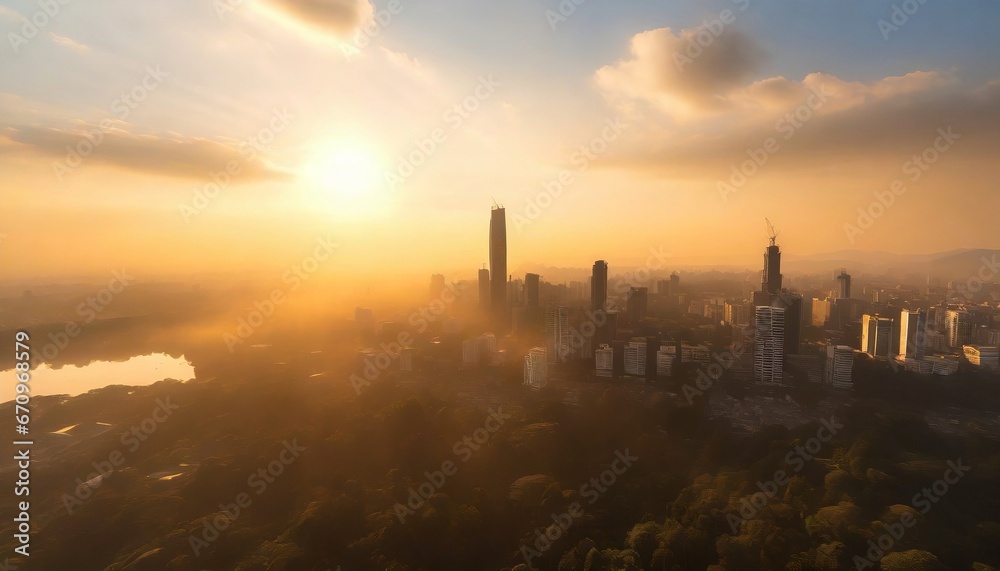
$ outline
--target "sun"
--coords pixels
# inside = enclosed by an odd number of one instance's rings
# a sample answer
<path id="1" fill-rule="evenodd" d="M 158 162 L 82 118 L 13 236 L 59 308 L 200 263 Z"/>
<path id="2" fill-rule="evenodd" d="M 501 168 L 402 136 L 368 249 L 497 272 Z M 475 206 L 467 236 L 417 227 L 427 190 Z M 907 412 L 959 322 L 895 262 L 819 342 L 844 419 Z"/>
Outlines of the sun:
<path id="1" fill-rule="evenodd" d="M 312 205 L 332 207 L 350 213 L 375 210 L 382 206 L 385 199 L 383 169 L 377 154 L 360 144 L 338 143 L 324 146 L 310 156 L 304 166 L 302 173 L 306 190 L 306 198 Z"/>

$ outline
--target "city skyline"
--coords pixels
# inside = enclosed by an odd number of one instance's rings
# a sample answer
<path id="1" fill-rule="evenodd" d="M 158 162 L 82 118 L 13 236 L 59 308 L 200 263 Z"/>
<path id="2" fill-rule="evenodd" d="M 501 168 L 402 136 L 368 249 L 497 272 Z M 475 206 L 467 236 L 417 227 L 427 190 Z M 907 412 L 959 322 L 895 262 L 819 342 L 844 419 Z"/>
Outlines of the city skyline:
<path id="1" fill-rule="evenodd" d="M 95 3 L 90 16 L 68 3 L 38 31 L 25 23 L 40 9 L 28 0 L 16 0 L 0 11 L 0 28 L 8 39 L 0 88 L 0 182 L 11 199 L 0 223 L 3 256 L 29 276 L 93 275 L 123 264 L 144 275 L 170 276 L 210 271 L 245 271 L 286 266 L 316 237 L 337 234 L 339 268 L 379 276 L 390 261 L 405 273 L 421 271 L 421 250 L 441 251 L 440 268 L 478 267 L 484 256 L 478 245 L 455 237 L 474 234 L 481 205 L 494 197 L 508 207 L 510 268 L 533 262 L 572 267 L 600 258 L 630 264 L 634 246 L 686 245 L 684 263 L 755 265 L 758 246 L 726 239 L 728 234 L 757 235 L 765 215 L 786 232 L 785 249 L 810 255 L 849 249 L 921 254 L 967 248 L 1000 249 L 990 209 L 973 207 L 995 197 L 993 164 L 1000 148 L 1000 63 L 988 53 L 999 47 L 1000 6 L 977 0 L 958 7 L 925 3 L 901 25 L 890 7 L 855 0 L 844 6 L 854 17 L 838 18 L 834 7 L 791 13 L 770 2 L 638 3 L 625 9 L 588 3 L 563 16 L 558 6 L 521 6 L 505 19 L 483 6 L 465 7 L 454 24 L 429 16 L 443 1 L 395 7 L 348 1 L 341 12 L 308 12 L 291 0 L 180 2 L 139 19 L 134 8 Z M 577 253 L 578 237 L 602 228 L 601 256 Z M 937 220 L 962 220 L 961 231 L 926 232 Z M 188 40 L 179 46 L 162 22 L 185 29 Z M 517 48 L 496 53 L 486 39 L 506 45 L 517 36 Z M 878 58 L 855 58 L 863 49 L 883 54 Z M 936 29 L 936 21 L 955 21 L 955 26 Z M 129 28 L 128 41 L 114 37 Z"/>

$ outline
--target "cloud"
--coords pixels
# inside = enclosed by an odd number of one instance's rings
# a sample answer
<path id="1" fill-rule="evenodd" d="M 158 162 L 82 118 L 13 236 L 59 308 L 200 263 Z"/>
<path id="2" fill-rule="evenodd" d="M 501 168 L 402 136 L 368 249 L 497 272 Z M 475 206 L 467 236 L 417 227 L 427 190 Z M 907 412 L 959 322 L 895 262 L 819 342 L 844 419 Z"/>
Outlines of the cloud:
<path id="1" fill-rule="evenodd" d="M 54 165 L 58 162 L 69 163 L 67 159 L 77 148 L 87 155 L 81 160 L 84 165 L 91 162 L 143 173 L 190 179 L 205 179 L 212 173 L 226 169 L 230 161 L 236 161 L 240 166 L 237 182 L 286 179 L 290 177 L 287 172 L 269 163 L 256 148 L 242 143 L 185 137 L 175 134 L 138 134 L 124 130 L 125 124 L 117 123 L 103 130 L 96 126 L 83 125 L 65 128 L 48 128 L 33 126 L 17 126 L 0 128 L 0 154 L 28 153 L 50 158 Z"/>
<path id="2" fill-rule="evenodd" d="M 281 14 L 321 32 L 330 33 L 341 38 L 349 36 L 352 32 L 368 21 L 372 14 L 372 7 L 368 0 L 260 0 L 261 4 Z"/>
<path id="3" fill-rule="evenodd" d="M 65 36 L 63 36 L 50 32 L 48 35 L 51 40 L 57 44 L 78 52 L 83 53 L 90 51 L 90 47 L 79 43 Z"/>
<path id="4" fill-rule="evenodd" d="M 728 94 L 751 76 L 765 60 L 765 53 L 752 38 L 736 30 L 726 30 L 715 36 L 704 26 L 674 32 L 668 27 L 639 33 L 631 39 L 631 58 L 603 67 L 596 72 L 595 80 L 600 88 L 611 97 L 619 96 L 642 99 L 672 111 L 708 111 L 725 107 Z"/>
<path id="5" fill-rule="evenodd" d="M 952 159 L 992 163 L 1000 152 L 1000 141 L 994 135 L 1000 128 L 1000 82 L 994 81 L 978 86 L 968 86 L 940 75 L 917 72 L 903 76 L 886 78 L 869 83 L 847 82 L 833 76 L 815 73 L 798 82 L 779 77 L 758 81 L 734 93 L 731 101 L 740 108 L 720 122 L 707 120 L 680 125 L 650 116 L 645 123 L 632 121 L 645 127 L 631 146 L 623 145 L 603 163 L 608 166 L 637 169 L 681 179 L 725 178 L 734 162 L 745 160 L 749 149 L 758 149 L 767 138 L 775 138 L 781 147 L 767 167 L 772 172 L 814 172 L 821 166 L 856 164 L 900 163 L 935 139 L 937 129 L 953 128 L 962 138 Z M 824 93 L 824 102 L 806 112 L 803 103 L 815 92 Z M 794 131 L 788 118 L 799 110 L 805 118 Z"/>
<path id="6" fill-rule="evenodd" d="M 755 77 L 765 56 L 753 39 L 730 28 L 712 36 L 704 26 L 675 33 L 669 27 L 643 32 L 631 38 L 631 57 L 595 71 L 595 84 L 627 122 L 636 126 L 629 138 L 607 156 L 604 166 L 640 169 L 678 179 L 701 179 L 723 175 L 735 161 L 745 160 L 748 149 L 759 148 L 767 138 L 776 137 L 782 147 L 774 162 L 783 164 L 787 172 L 846 161 L 901 161 L 933 139 L 936 129 L 952 127 L 963 135 L 961 157 L 977 161 L 989 160 L 1000 151 L 1000 141 L 993 135 L 1000 127 L 1000 81 L 972 86 L 960 80 L 956 71 L 918 71 L 866 81 L 851 81 L 818 71 L 797 79 L 781 76 Z M 806 101 L 816 102 L 821 93 L 821 104 L 805 107 Z M 806 121 L 794 120 L 797 111 Z"/>

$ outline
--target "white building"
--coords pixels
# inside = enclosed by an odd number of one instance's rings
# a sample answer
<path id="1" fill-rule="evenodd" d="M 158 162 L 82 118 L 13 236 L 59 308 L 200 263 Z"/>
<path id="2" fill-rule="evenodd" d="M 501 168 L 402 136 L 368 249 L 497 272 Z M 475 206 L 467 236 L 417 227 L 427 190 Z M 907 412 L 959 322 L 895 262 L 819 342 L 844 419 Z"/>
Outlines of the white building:
<path id="1" fill-rule="evenodd" d="M 783 375 L 785 326 L 785 309 L 780 307 L 758 306 L 755 310 L 755 343 L 754 380 L 759 382 L 776 383 L 783 383 Z"/>
<path id="2" fill-rule="evenodd" d="M 626 375 L 645 376 L 646 372 L 646 358 L 647 344 L 645 338 L 633 338 L 624 349 L 624 369 Z"/>
<path id="3" fill-rule="evenodd" d="M 657 372 L 657 376 L 672 376 L 672 368 L 676 358 L 676 346 L 672 344 L 667 345 L 662 345 L 656 354 Z"/>
<path id="4" fill-rule="evenodd" d="M 614 353 L 612 348 L 606 344 L 602 344 L 595 352 L 595 362 L 596 376 L 609 377 L 613 375 Z"/>
<path id="5" fill-rule="evenodd" d="M 855 350 L 849 346 L 841 345 L 836 346 L 831 344 L 827 346 L 827 355 L 825 375 L 825 383 L 838 388 L 843 388 L 848 389 L 853 387 L 852 375 Z"/>
<path id="6" fill-rule="evenodd" d="M 536 347 L 529 350 L 528 354 L 524 359 L 524 385 L 537 388 L 545 385 L 548 378 L 548 365 L 547 350 L 542 347 Z"/>

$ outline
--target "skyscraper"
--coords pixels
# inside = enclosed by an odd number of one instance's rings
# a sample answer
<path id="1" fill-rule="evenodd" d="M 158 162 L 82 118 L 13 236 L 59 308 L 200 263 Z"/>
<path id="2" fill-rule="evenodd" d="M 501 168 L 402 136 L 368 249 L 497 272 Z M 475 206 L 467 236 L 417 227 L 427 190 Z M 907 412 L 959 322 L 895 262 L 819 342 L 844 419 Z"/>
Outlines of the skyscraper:
<path id="1" fill-rule="evenodd" d="M 627 313 L 629 326 L 633 328 L 639 324 L 646 315 L 648 306 L 648 288 L 644 287 L 632 287 L 629 291 L 627 302 Z"/>
<path id="2" fill-rule="evenodd" d="M 491 307 L 490 300 L 490 293 L 491 289 L 490 280 L 490 271 L 484 268 L 479 270 L 478 278 L 479 286 L 479 299 L 480 309 L 485 312 L 489 312 Z"/>
<path id="3" fill-rule="evenodd" d="M 569 308 L 551 306 L 546 308 L 544 329 L 545 339 L 545 346 L 550 364 L 554 364 L 558 361 L 565 361 L 571 351 L 571 332 L 569 326 Z"/>
<path id="4" fill-rule="evenodd" d="M 862 319 L 862 327 L 861 350 L 873 357 L 883 357 L 887 358 L 892 357 L 892 339 L 893 323 L 892 319 L 875 315 L 865 314 Z"/>
<path id="5" fill-rule="evenodd" d="M 608 266 L 607 261 L 599 260 L 594 263 L 592 271 L 591 296 L 591 308 L 594 312 L 606 310 L 607 296 Z"/>
<path id="6" fill-rule="evenodd" d="M 962 310 L 953 310 L 949 309 L 946 313 L 946 318 L 945 325 L 949 348 L 960 348 L 969 342 L 971 337 L 972 325 L 969 312 Z"/>
<path id="7" fill-rule="evenodd" d="M 525 297 L 525 305 L 528 307 L 539 307 L 539 291 L 540 277 L 538 274 L 528 273 L 525 277 L 524 287 Z"/>
<path id="8" fill-rule="evenodd" d="M 759 382 L 778 383 L 783 382 L 783 371 L 785 332 L 785 309 L 780 307 L 760 306 L 755 309 L 755 325 L 756 331 L 754 369 L 754 379 Z"/>
<path id="9" fill-rule="evenodd" d="M 835 279 L 839 282 L 839 290 L 838 299 L 847 299 L 851 298 L 851 276 L 846 271 L 846 269 L 842 269 Z"/>
<path id="10" fill-rule="evenodd" d="M 905 359 L 923 359 L 925 352 L 925 343 L 926 315 L 923 310 L 902 310 L 901 315 L 900 335 L 899 348 L 899 356 Z"/>
<path id="11" fill-rule="evenodd" d="M 490 291 L 490 302 L 496 326 L 502 327 L 506 324 L 507 310 L 507 249 L 505 211 L 503 207 L 495 204 L 491 211 L 491 215 L 489 245 L 491 286 Z"/>
<path id="12" fill-rule="evenodd" d="M 780 265 L 781 253 L 779 248 L 775 243 L 775 238 L 771 237 L 771 243 L 766 249 L 764 255 L 764 266 L 762 274 L 762 291 L 772 294 L 780 293 L 782 285 L 782 276 L 780 272 Z"/>

